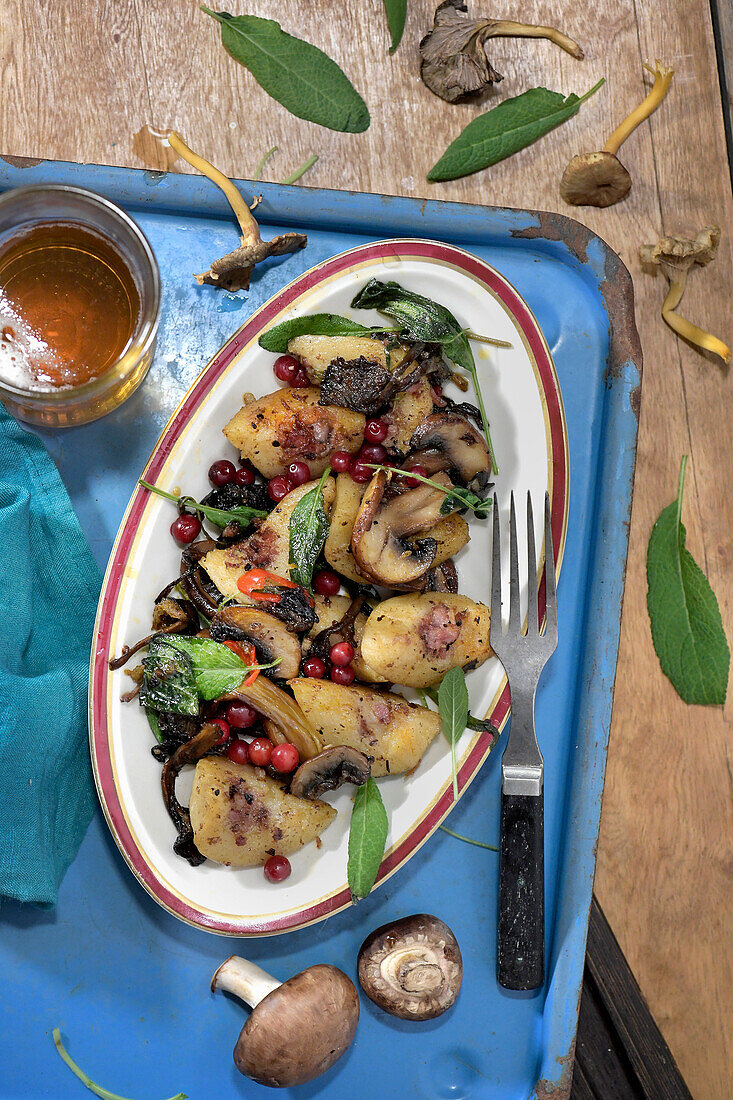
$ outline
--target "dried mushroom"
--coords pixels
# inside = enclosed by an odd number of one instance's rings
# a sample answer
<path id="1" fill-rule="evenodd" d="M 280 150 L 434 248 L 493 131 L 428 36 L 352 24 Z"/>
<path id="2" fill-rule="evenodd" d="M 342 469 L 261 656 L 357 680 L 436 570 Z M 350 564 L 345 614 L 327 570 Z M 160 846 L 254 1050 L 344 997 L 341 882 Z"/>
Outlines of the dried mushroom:
<path id="1" fill-rule="evenodd" d="M 467 7 L 463 0 L 444 0 L 435 11 L 433 28 L 420 43 L 421 75 L 426 86 L 439 97 L 449 102 L 457 102 L 480 93 L 503 78 L 488 61 L 485 50 L 485 41 L 495 37 L 536 37 L 550 40 L 580 61 L 585 56 L 579 45 L 562 32 L 550 27 L 531 25 L 513 21 L 482 18 L 470 19 L 466 17 Z"/>
<path id="2" fill-rule="evenodd" d="M 715 258 L 720 237 L 720 227 L 704 227 L 693 239 L 676 236 L 665 236 L 653 245 L 649 244 L 641 247 L 639 253 L 641 264 L 659 266 L 670 284 L 662 309 L 662 315 L 665 321 L 674 332 L 697 347 L 717 355 L 727 364 L 730 360 L 731 350 L 723 341 L 701 329 L 675 312 L 683 296 L 689 271 L 696 265 L 705 266 Z"/>
<path id="3" fill-rule="evenodd" d="M 194 277 L 200 285 L 208 284 L 233 292 L 248 289 L 252 273 L 256 264 L 269 257 L 295 252 L 307 245 L 307 238 L 304 234 L 292 233 L 281 234 L 269 241 L 262 241 L 259 226 L 239 191 L 227 177 L 202 157 L 193 152 L 176 132 L 171 131 L 163 135 L 170 145 L 182 158 L 217 185 L 226 196 L 238 221 L 241 230 L 240 247 L 228 254 L 213 261 L 207 271 Z"/>
<path id="4" fill-rule="evenodd" d="M 605 207 L 615 204 L 627 195 L 632 185 L 631 176 L 616 155 L 621 146 L 634 130 L 658 108 L 667 95 L 674 71 L 656 60 L 654 69 L 647 63 L 643 66 L 656 77 L 652 89 L 643 101 L 616 129 L 600 151 L 575 155 L 567 166 L 562 177 L 560 187 L 561 196 L 567 204 Z"/>

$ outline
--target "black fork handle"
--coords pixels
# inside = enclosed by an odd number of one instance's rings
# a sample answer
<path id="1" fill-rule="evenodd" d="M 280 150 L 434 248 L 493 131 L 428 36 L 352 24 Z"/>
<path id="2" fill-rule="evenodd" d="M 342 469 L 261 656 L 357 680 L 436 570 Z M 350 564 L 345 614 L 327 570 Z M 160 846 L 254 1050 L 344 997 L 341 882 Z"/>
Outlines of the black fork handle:
<path id="1" fill-rule="evenodd" d="M 497 972 L 500 985 L 510 990 L 533 990 L 543 985 L 545 967 L 544 934 L 544 792 L 537 795 L 501 793 L 501 822 Z"/>

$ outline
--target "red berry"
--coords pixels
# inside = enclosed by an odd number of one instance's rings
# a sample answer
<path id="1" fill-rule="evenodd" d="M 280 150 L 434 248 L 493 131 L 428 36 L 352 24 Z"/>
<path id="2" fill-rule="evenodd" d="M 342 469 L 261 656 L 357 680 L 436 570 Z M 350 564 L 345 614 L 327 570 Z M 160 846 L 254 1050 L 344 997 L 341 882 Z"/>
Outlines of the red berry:
<path id="1" fill-rule="evenodd" d="M 386 437 L 388 430 L 388 426 L 386 421 L 382 419 L 367 420 L 364 430 L 364 438 L 370 443 L 382 443 Z"/>
<path id="2" fill-rule="evenodd" d="M 291 386 L 297 388 L 304 388 L 309 386 L 310 382 L 304 370 L 300 369 L 295 375 L 291 383 Z"/>
<path id="3" fill-rule="evenodd" d="M 356 457 L 358 462 L 368 463 L 383 464 L 387 458 L 387 451 L 382 445 L 378 444 L 366 444 L 361 448 Z"/>
<path id="4" fill-rule="evenodd" d="M 372 478 L 374 471 L 365 465 L 356 458 L 352 458 L 349 468 L 349 472 L 352 480 L 358 483 L 365 483 Z"/>
<path id="5" fill-rule="evenodd" d="M 254 725 L 257 721 L 258 715 L 254 708 L 245 702 L 233 702 L 227 707 L 226 714 L 226 719 L 230 726 L 236 729 L 245 729 Z"/>
<path id="6" fill-rule="evenodd" d="M 272 750 L 270 762 L 272 766 L 277 772 L 284 773 L 289 773 L 294 771 L 298 766 L 300 762 L 299 752 L 296 746 L 290 743 L 284 743 L 275 746 Z"/>
<path id="7" fill-rule="evenodd" d="M 423 466 L 419 464 L 414 464 L 409 468 L 410 472 L 413 472 L 423 477 L 427 477 L 428 475 L 427 469 Z M 416 488 L 420 483 L 417 478 L 406 476 L 404 479 L 405 483 L 409 488 Z"/>
<path id="8" fill-rule="evenodd" d="M 219 718 L 211 719 L 211 724 L 218 726 L 221 731 L 221 735 L 215 744 L 220 745 L 225 743 L 230 737 L 230 728 L 228 724 L 224 719 Z"/>
<path id="9" fill-rule="evenodd" d="M 255 476 L 252 470 L 244 467 L 235 472 L 234 480 L 237 485 L 244 486 L 249 486 L 255 483 Z"/>
<path id="10" fill-rule="evenodd" d="M 290 478 L 284 475 L 279 475 L 274 477 L 268 482 L 267 491 L 269 496 L 273 501 L 278 502 L 291 492 L 294 487 L 294 485 Z"/>
<path id="11" fill-rule="evenodd" d="M 201 522 L 196 516 L 184 513 L 180 515 L 170 526 L 171 535 L 180 543 L 187 544 L 195 540 L 201 531 Z"/>
<path id="12" fill-rule="evenodd" d="M 336 666 L 331 669 L 330 676 L 331 680 L 335 683 L 343 685 L 349 685 L 355 680 L 355 673 L 352 666 L 347 665 L 345 666 Z"/>
<path id="13" fill-rule="evenodd" d="M 297 487 L 311 480 L 311 473 L 307 464 L 303 461 L 295 461 L 288 466 L 286 475 L 293 485 Z"/>
<path id="14" fill-rule="evenodd" d="M 303 672 L 307 677 L 320 679 L 325 675 L 326 667 L 325 663 L 320 657 L 308 657 L 303 664 Z"/>
<path id="15" fill-rule="evenodd" d="M 264 866 L 264 875 L 271 883 L 278 883 L 288 878 L 291 873 L 291 866 L 289 860 L 284 856 L 275 855 L 269 858 Z"/>
<path id="16" fill-rule="evenodd" d="M 242 739 L 234 739 L 228 747 L 226 751 L 226 756 L 233 762 L 240 764 L 245 764 L 249 762 L 249 751 L 247 742 Z"/>
<path id="17" fill-rule="evenodd" d="M 273 367 L 274 373 L 277 379 L 287 384 L 292 385 L 295 377 L 301 369 L 299 361 L 290 355 L 282 355 L 276 359 Z"/>
<path id="18" fill-rule="evenodd" d="M 208 472 L 208 476 L 211 483 L 216 487 L 222 487 L 230 483 L 235 479 L 236 473 L 236 469 L 233 463 L 227 460 L 221 460 L 214 463 L 210 468 Z"/>
<path id="19" fill-rule="evenodd" d="M 325 596 L 334 596 L 339 590 L 341 583 L 339 576 L 333 571 L 328 569 L 324 569 L 315 574 L 313 581 L 314 591 L 318 594 Z"/>
<path id="20" fill-rule="evenodd" d="M 331 468 L 334 472 L 339 473 L 347 471 L 349 468 L 352 455 L 347 451 L 340 450 L 333 453 L 330 460 L 330 464 Z"/>
<path id="21" fill-rule="evenodd" d="M 263 767 L 270 763 L 273 745 L 268 738 L 260 737 L 252 740 L 249 745 L 249 759 L 252 764 L 256 766 Z"/>
<path id="22" fill-rule="evenodd" d="M 329 658 L 332 664 L 336 666 L 348 666 L 353 659 L 354 655 L 354 648 L 349 642 L 339 642 L 332 646 L 329 653 Z"/>

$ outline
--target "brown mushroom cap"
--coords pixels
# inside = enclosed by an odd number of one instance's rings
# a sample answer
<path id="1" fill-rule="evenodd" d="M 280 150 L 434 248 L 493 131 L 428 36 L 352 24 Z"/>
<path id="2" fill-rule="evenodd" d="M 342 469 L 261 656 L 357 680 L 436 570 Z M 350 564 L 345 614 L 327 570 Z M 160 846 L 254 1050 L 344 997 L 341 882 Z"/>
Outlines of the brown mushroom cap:
<path id="1" fill-rule="evenodd" d="M 417 459 L 429 468 L 426 461 L 430 452 L 437 452 L 443 459 L 442 468 L 452 468 L 457 472 L 465 486 L 470 486 L 475 480 L 477 487 L 484 487 L 488 482 L 492 468 L 491 457 L 485 441 L 472 425 L 463 417 L 451 412 L 440 412 L 429 415 L 415 431 L 410 442 L 410 449 L 421 454 L 411 454 L 410 459 Z"/>
<path id="2" fill-rule="evenodd" d="M 379 928 L 369 935 L 360 948 L 358 959 L 358 976 L 363 989 L 373 1002 L 390 1014 L 407 1020 L 428 1020 L 441 1015 L 455 1003 L 462 981 L 462 960 L 459 946 L 450 928 L 437 917 L 426 914 L 415 914 Z"/>
<path id="3" fill-rule="evenodd" d="M 627 195 L 632 185 L 631 176 L 615 155 L 604 151 L 576 155 L 568 164 L 563 174 L 560 185 L 560 192 L 564 201 L 572 205 L 589 205 L 599 207 L 605 207 L 615 204 Z"/>
<path id="4" fill-rule="evenodd" d="M 210 630 L 212 639 L 220 641 L 229 640 L 249 641 L 254 644 L 259 660 L 264 663 L 277 662 L 275 667 L 266 671 L 277 678 L 288 679 L 298 675 L 302 654 L 300 642 L 281 620 L 273 615 L 258 608 L 230 604 L 219 609 L 212 619 Z"/>
<path id="5" fill-rule="evenodd" d="M 346 745 L 339 745 L 327 748 L 322 752 L 301 764 L 296 771 L 290 783 L 290 794 L 311 800 L 320 798 L 325 792 L 335 790 L 346 782 L 360 786 L 370 778 L 371 772 L 370 758 L 357 749 Z"/>
<path id="6" fill-rule="evenodd" d="M 234 1061 L 240 1072 L 261 1084 L 272 1087 L 289 1087 L 303 1084 L 326 1072 L 342 1056 L 353 1040 L 359 1017 L 359 998 L 353 983 L 340 969 L 328 964 L 317 964 L 297 974 L 265 996 L 253 1010 L 244 1026 L 234 1049 Z"/>

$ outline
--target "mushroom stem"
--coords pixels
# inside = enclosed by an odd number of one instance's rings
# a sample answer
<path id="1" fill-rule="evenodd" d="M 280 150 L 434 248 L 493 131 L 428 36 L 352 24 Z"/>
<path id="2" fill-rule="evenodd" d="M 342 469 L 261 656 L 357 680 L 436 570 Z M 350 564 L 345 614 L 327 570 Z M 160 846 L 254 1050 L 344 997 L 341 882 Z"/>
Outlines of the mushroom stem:
<path id="1" fill-rule="evenodd" d="M 674 74 L 674 70 L 665 66 L 657 59 L 653 68 L 645 61 L 644 66 L 648 71 L 654 74 L 655 79 L 651 90 L 639 106 L 627 116 L 611 135 L 602 151 L 615 155 L 632 132 L 659 107 L 666 96 Z"/>
<path id="2" fill-rule="evenodd" d="M 222 190 L 230 204 L 240 226 L 243 244 L 260 240 L 259 227 L 243 197 L 231 181 L 223 173 L 202 157 L 191 150 L 177 132 L 171 130 L 165 135 L 171 147 L 194 168 L 213 182 Z"/>
<path id="3" fill-rule="evenodd" d="M 718 355 L 727 365 L 730 361 L 732 351 L 723 341 L 682 317 L 675 311 L 681 300 L 685 289 L 687 277 L 687 271 L 675 271 L 673 275 L 668 274 L 669 286 L 662 308 L 663 319 L 676 334 L 700 348 Z"/>
<path id="4" fill-rule="evenodd" d="M 549 40 L 578 60 L 584 59 L 584 52 L 579 44 L 561 31 L 551 27 L 526 24 L 520 22 L 500 20 L 490 26 L 483 37 L 487 38 L 500 37 L 514 37 L 541 38 Z"/>
<path id="5" fill-rule="evenodd" d="M 269 994 L 280 987 L 282 983 L 273 978 L 257 965 L 241 957 L 234 955 L 226 960 L 217 970 L 212 977 L 211 986 L 212 991 L 220 990 L 228 992 L 238 997 L 253 1009 Z"/>

